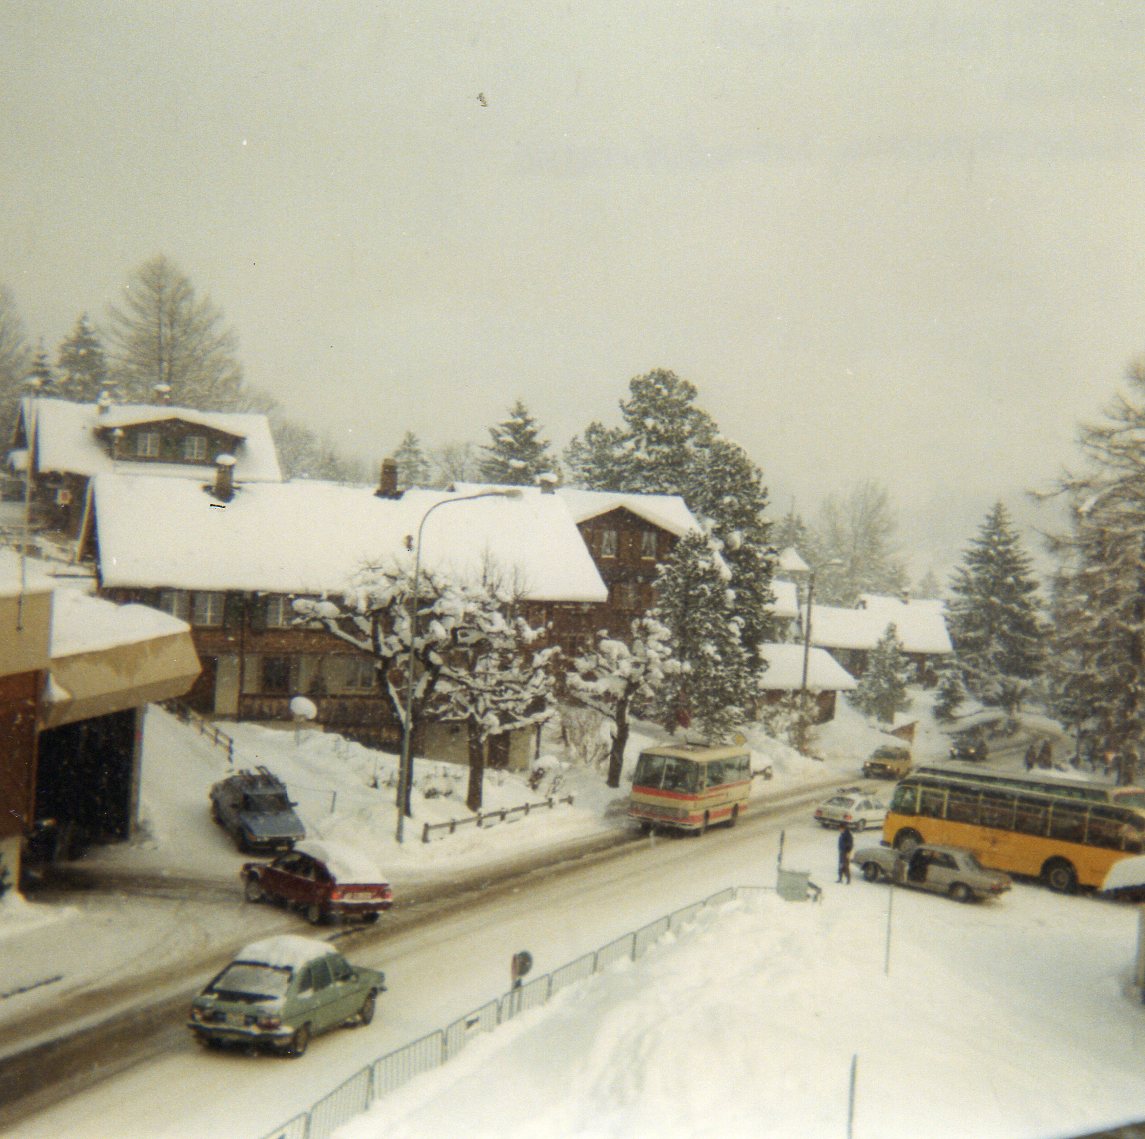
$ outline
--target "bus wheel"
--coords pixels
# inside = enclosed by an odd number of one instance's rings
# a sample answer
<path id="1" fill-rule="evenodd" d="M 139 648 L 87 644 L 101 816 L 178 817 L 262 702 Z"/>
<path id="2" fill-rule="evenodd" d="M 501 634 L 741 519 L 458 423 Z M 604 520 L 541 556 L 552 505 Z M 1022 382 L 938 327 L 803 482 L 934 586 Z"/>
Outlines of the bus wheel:
<path id="1" fill-rule="evenodd" d="M 1077 874 L 1071 863 L 1063 859 L 1052 859 L 1044 865 L 1042 872 L 1043 879 L 1051 890 L 1061 893 L 1072 893 L 1077 887 Z"/>
<path id="2" fill-rule="evenodd" d="M 704 835 L 708 830 L 710 822 L 710 815 L 706 810 L 703 815 L 702 822 L 698 832 L 699 835 Z"/>
<path id="3" fill-rule="evenodd" d="M 733 806 L 729 820 L 729 827 L 733 827 L 737 824 L 739 809 L 738 804 Z"/>
<path id="4" fill-rule="evenodd" d="M 912 829 L 907 828 L 899 831 L 895 837 L 893 846 L 903 853 L 909 853 L 922 843 L 921 835 Z"/>

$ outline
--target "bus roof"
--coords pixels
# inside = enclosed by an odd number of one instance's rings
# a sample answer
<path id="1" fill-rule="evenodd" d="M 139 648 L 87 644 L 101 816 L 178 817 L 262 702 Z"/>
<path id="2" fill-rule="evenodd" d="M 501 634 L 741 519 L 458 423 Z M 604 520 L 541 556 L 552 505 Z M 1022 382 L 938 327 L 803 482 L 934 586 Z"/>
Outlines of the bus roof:
<path id="1" fill-rule="evenodd" d="M 1048 773 L 991 770 L 973 766 L 953 764 L 933 764 L 916 767 L 914 775 L 935 775 L 966 779 L 972 781 L 986 783 L 1005 783 L 1012 786 L 1027 785 L 1033 789 L 1056 786 L 1066 789 L 1087 789 L 1119 792 L 1131 789 L 1127 787 L 1117 787 L 1080 778 Z"/>
<path id="2" fill-rule="evenodd" d="M 681 758 L 701 763 L 716 760 L 720 760 L 742 755 L 750 755 L 750 749 L 743 744 L 712 746 L 683 743 L 659 745 L 643 749 L 640 755 L 651 755 Z"/>

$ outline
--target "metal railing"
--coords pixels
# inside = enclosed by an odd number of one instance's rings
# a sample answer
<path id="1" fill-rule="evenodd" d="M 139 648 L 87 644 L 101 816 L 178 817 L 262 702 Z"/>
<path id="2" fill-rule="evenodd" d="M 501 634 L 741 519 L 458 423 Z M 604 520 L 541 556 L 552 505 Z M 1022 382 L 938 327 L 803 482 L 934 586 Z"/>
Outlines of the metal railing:
<path id="1" fill-rule="evenodd" d="M 427 823 L 423 824 L 422 839 L 423 843 L 429 843 L 431 832 L 444 830 L 453 835 L 459 827 L 474 824 L 480 828 L 492 822 L 504 822 L 517 815 L 528 816 L 532 810 L 551 809 L 561 802 L 572 806 L 575 797 L 571 794 L 561 798 L 550 797 L 544 801 L 529 803 L 514 807 L 481 812 L 469 817 L 436 824 Z"/>
<path id="2" fill-rule="evenodd" d="M 162 705 L 181 721 L 194 727 L 213 744 L 226 752 L 228 764 L 234 766 L 235 741 L 209 721 L 194 711 L 188 705 L 176 700 L 169 700 Z"/>
<path id="3" fill-rule="evenodd" d="M 549 973 L 512 989 L 500 998 L 490 1001 L 448 1025 L 373 1061 L 303 1112 L 265 1134 L 262 1139 L 327 1139 L 340 1127 L 418 1075 L 436 1069 L 462 1052 L 473 1037 L 489 1032 L 522 1013 L 543 1005 L 561 990 L 601 972 L 620 959 L 636 960 L 667 933 L 678 931 L 708 906 L 725 904 L 742 896 L 775 891 L 770 887 L 731 887 L 691 904 L 627 934 Z"/>

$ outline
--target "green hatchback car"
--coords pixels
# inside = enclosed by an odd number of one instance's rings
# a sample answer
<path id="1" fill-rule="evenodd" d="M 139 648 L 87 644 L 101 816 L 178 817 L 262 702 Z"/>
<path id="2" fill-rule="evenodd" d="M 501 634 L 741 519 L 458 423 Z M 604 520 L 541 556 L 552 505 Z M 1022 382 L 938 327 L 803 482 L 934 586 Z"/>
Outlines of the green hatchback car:
<path id="1" fill-rule="evenodd" d="M 267 1048 L 296 1057 L 304 1054 L 312 1036 L 343 1025 L 368 1025 L 373 1019 L 378 995 L 386 990 L 384 972 L 350 964 L 325 941 L 284 934 L 248 945 L 193 1000 L 187 1025 L 197 1040 L 206 1046 L 222 1047 L 232 1045 L 250 1048 Z"/>

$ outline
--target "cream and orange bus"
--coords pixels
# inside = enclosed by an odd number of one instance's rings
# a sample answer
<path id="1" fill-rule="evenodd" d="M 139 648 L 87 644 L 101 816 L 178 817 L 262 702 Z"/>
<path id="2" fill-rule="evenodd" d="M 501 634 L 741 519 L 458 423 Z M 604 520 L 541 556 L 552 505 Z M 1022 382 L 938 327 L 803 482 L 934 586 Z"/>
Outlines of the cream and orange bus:
<path id="1" fill-rule="evenodd" d="M 723 822 L 734 825 L 750 794 L 752 777 L 750 751 L 741 743 L 712 747 L 686 744 L 673 744 L 649 748 L 641 753 L 635 768 L 628 810 L 629 817 L 638 820 L 646 830 L 655 826 L 703 833 L 712 824 Z"/>
<path id="2" fill-rule="evenodd" d="M 1093 795 L 1084 795 L 1078 787 L 1048 785 L 1045 777 L 992 776 L 931 768 L 914 772 L 896 785 L 884 825 L 883 840 L 900 849 L 922 842 L 970 848 L 985 866 L 1043 880 L 1051 889 L 1067 893 L 1079 885 L 1100 887 L 1114 862 L 1145 851 L 1145 810 L 1133 803 L 1141 789 L 1126 789 L 1125 802 L 1119 802 L 1115 789 L 1092 785 Z"/>

